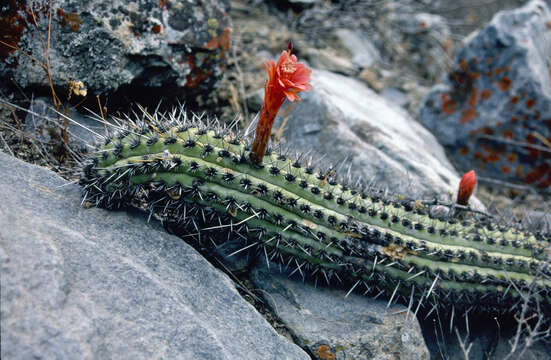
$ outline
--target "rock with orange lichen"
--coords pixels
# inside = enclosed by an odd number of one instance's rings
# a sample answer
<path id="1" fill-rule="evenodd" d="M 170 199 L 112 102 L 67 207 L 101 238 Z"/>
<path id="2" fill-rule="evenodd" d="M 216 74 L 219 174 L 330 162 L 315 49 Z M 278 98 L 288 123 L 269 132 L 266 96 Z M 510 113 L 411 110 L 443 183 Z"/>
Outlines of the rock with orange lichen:
<path id="1" fill-rule="evenodd" d="M 188 101 L 198 95 L 210 93 L 221 76 L 226 64 L 225 54 L 229 48 L 231 29 L 231 20 L 228 14 L 230 4 L 225 0 L 185 1 L 152 0 L 148 1 L 124 0 L 109 1 L 101 0 L 86 1 L 64 0 L 54 1 L 51 10 L 47 2 L 34 0 L 23 2 L 10 1 L 1 9 L 0 18 L 0 53 L 0 77 L 12 79 L 14 85 L 32 91 L 49 88 L 49 81 L 44 67 L 32 59 L 45 63 L 45 45 L 50 27 L 49 71 L 53 85 L 61 94 L 72 79 L 81 81 L 88 90 L 89 95 L 109 95 L 110 103 L 117 102 L 118 98 L 133 99 L 143 102 L 141 98 L 154 98 L 148 101 L 155 104 L 161 96 L 178 96 Z"/>
<path id="2" fill-rule="evenodd" d="M 479 175 L 546 188 L 551 187 L 551 61 L 551 12 L 551 8 L 542 0 L 534 0 L 519 9 L 498 13 L 489 25 L 467 38 L 464 47 L 458 51 L 454 68 L 448 75 L 443 84 L 435 86 L 425 99 L 419 117 L 421 122 L 434 133 L 447 150 L 454 162 L 463 170 L 474 168 Z"/>

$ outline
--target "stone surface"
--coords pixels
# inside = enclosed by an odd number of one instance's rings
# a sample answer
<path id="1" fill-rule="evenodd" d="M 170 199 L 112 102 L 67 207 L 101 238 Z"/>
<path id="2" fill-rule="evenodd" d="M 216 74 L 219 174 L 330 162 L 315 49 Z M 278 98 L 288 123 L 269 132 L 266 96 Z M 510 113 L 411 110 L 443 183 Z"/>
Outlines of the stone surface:
<path id="1" fill-rule="evenodd" d="M 352 76 L 356 75 L 358 72 L 358 66 L 348 57 L 332 49 L 320 49 L 312 47 L 307 47 L 303 50 L 304 56 L 308 58 L 310 66 L 322 70 L 326 70 L 345 75 Z"/>
<path id="2" fill-rule="evenodd" d="M 46 143 L 55 142 L 63 143 L 61 131 L 65 128 L 67 131 L 67 136 L 71 144 L 82 148 L 87 147 L 89 151 L 96 142 L 98 137 L 93 134 L 105 134 L 105 125 L 98 121 L 89 117 L 83 115 L 72 108 L 63 111 L 64 115 L 72 120 L 68 120 L 55 112 L 51 99 L 47 98 L 34 98 L 29 106 L 27 114 L 25 118 L 25 130 L 26 136 L 32 137 L 35 141 Z"/>
<path id="3" fill-rule="evenodd" d="M 399 106 L 405 108 L 409 105 L 410 101 L 410 100 L 407 95 L 403 92 L 394 88 L 388 87 L 386 87 L 381 91 L 380 95 L 386 99 L 387 101 L 391 103 Z"/>
<path id="4" fill-rule="evenodd" d="M 241 298 L 229 278 L 214 268 L 196 251 L 180 239 L 170 235 L 154 224 L 147 224 L 142 215 L 81 208 L 78 186 L 68 183 L 49 171 L 24 163 L 0 152 L 0 242 L 2 359 L 27 359 L 31 358 L 62 359 L 96 358 L 110 359 L 309 359 L 305 352 L 278 335 L 253 307 Z"/>
<path id="5" fill-rule="evenodd" d="M 391 31 L 384 31 L 384 28 L 380 28 L 382 40 L 387 40 L 379 45 L 384 49 L 386 41 L 391 41 L 391 60 L 397 66 L 404 66 L 409 74 L 414 74 L 424 79 L 432 81 L 439 78 L 446 69 L 447 63 L 447 55 L 450 51 L 451 46 L 450 32 L 446 20 L 440 16 L 422 12 L 412 13 L 406 9 L 398 9 L 389 16 Z"/>
<path id="6" fill-rule="evenodd" d="M 141 1 L 123 0 L 111 1 L 99 0 L 84 2 L 69 0 L 55 1 L 52 13 L 49 64 L 52 81 L 58 92 L 67 91 L 70 79 L 82 81 L 89 94 L 109 94 L 119 90 L 136 91 L 140 88 L 158 96 L 159 92 L 173 95 L 189 96 L 211 90 L 221 75 L 225 62 L 223 54 L 229 47 L 231 23 L 228 13 L 229 3 L 225 0 L 187 1 Z M 48 32 L 49 3 L 32 1 L 38 28 L 33 24 L 30 2 L 12 2 L 4 7 L 0 21 L 0 33 L 5 42 L 22 50 L 15 50 L 0 44 L 0 76 L 12 77 L 14 82 L 23 88 L 49 88 L 48 78 L 44 69 L 25 53 L 45 64 L 45 53 L 41 39 L 46 41 Z"/>
<path id="7" fill-rule="evenodd" d="M 287 273 L 279 273 L 277 264 L 272 264 L 267 268 L 264 261 L 260 261 L 253 270 L 252 277 L 257 286 L 262 289 L 266 301 L 293 334 L 298 343 L 304 348 L 308 348 L 315 359 L 327 360 L 360 359 L 429 359 L 429 354 L 424 342 L 419 324 L 413 316 L 406 320 L 406 308 L 399 305 L 393 305 L 387 308 L 387 301 L 375 300 L 356 294 L 345 297 L 347 291 L 318 287 L 289 278 Z"/>
<path id="8" fill-rule="evenodd" d="M 456 189 L 459 183 L 459 177 L 447 159 L 442 148 L 431 134 L 397 105 L 388 102 L 360 81 L 325 71 L 315 70 L 312 74 L 312 92 L 299 94 L 304 101 L 295 105 L 285 125 L 283 137 L 289 147 L 324 155 L 323 165 L 330 163 L 341 165 L 339 172 L 347 174 L 349 164 L 352 176 L 361 177 L 367 183 L 381 184 L 393 191 L 407 196 L 443 194 Z M 278 118 L 274 127 L 279 128 L 282 120 Z"/>
<path id="9" fill-rule="evenodd" d="M 377 49 L 368 37 L 364 36 L 362 33 L 353 31 L 348 29 L 338 29 L 334 32 L 340 42 L 351 54 L 351 60 L 353 64 L 360 68 L 367 68 L 381 61 L 380 55 Z"/>
<path id="10" fill-rule="evenodd" d="M 551 8 L 542 0 L 533 0 L 520 9 L 499 12 L 487 26 L 467 39 L 464 46 L 457 54 L 454 68 L 443 84 L 435 86 L 426 98 L 420 112 L 419 120 L 435 134 L 457 165 L 466 171 L 474 167 L 479 175 L 528 184 L 543 188 L 551 187 L 551 151 L 549 146 L 551 139 L 551 33 Z"/>

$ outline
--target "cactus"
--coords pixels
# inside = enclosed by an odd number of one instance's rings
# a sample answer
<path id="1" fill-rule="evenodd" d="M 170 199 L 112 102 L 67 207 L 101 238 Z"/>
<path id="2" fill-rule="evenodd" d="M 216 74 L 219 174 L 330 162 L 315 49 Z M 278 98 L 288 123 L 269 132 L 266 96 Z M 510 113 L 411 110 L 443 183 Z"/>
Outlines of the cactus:
<path id="1" fill-rule="evenodd" d="M 326 280 L 338 279 L 372 295 L 386 295 L 390 302 L 399 300 L 413 309 L 428 303 L 465 309 L 470 308 L 501 314 L 519 311 L 525 291 L 534 290 L 528 304 L 531 309 L 551 314 L 551 270 L 547 263 L 550 236 L 497 225 L 486 219 L 475 217 L 468 220 L 434 218 L 411 200 L 391 200 L 380 193 L 344 184 L 334 170 L 319 171 L 301 162 L 299 156 L 293 157 L 269 150 L 258 165 L 250 159 L 250 140 L 214 123 L 206 123 L 180 109 L 168 114 L 148 113 L 107 139 L 83 166 L 80 182 L 83 187 L 83 202 L 111 209 L 133 206 L 146 210 L 172 227 L 193 235 L 200 241 L 218 243 L 231 237 L 242 239 L 244 249 L 257 249 L 268 259 L 295 267 L 298 272 Z"/>

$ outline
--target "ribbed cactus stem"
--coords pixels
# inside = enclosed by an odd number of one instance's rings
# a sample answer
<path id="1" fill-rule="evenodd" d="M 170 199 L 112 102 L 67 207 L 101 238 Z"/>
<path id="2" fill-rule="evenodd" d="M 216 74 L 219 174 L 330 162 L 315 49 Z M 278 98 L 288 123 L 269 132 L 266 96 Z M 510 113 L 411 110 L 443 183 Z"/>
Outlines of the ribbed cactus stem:
<path id="1" fill-rule="evenodd" d="M 281 154 L 267 153 L 259 165 L 250 161 L 249 146 L 238 135 L 174 114 L 165 119 L 158 119 L 134 126 L 118 134 L 99 149 L 85 167 L 81 179 L 85 200 L 106 208 L 117 208 L 132 205 L 146 209 L 168 223 L 218 242 L 233 236 L 243 239 L 245 247 L 265 249 L 266 256 L 275 261 L 292 265 L 314 276 L 333 277 L 355 284 L 360 282 L 368 292 L 379 293 L 408 302 L 412 296 L 419 303 L 436 294 L 442 304 L 502 312 L 516 311 L 521 301 L 521 293 L 530 287 L 538 289 L 531 306 L 536 309 L 536 302 L 549 313 L 551 284 L 548 261 L 549 237 L 474 218 L 470 221 L 432 218 L 422 207 L 416 207 L 412 201 L 392 201 L 379 195 L 341 184 L 333 170 L 319 171 Z"/>

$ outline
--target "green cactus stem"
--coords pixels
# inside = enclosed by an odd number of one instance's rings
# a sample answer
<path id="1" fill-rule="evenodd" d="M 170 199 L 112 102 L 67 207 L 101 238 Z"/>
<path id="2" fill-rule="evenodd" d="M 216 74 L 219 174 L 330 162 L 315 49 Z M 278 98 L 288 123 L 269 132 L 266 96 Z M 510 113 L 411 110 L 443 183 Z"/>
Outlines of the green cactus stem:
<path id="1" fill-rule="evenodd" d="M 144 209 L 170 225 L 181 229 L 203 241 L 218 243 L 231 237 L 243 239 L 243 249 L 260 249 L 268 259 L 295 267 L 299 272 L 328 280 L 339 279 L 373 295 L 385 294 L 389 300 L 421 305 L 427 302 L 462 308 L 474 308 L 499 314 L 516 312 L 525 301 L 525 293 L 531 293 L 528 303 L 532 310 L 542 309 L 545 314 L 551 313 L 551 270 L 548 263 L 550 244 L 550 236 L 495 224 L 487 218 L 476 217 L 466 220 L 434 218 L 411 200 L 393 201 L 379 193 L 344 184 L 333 169 L 317 170 L 293 157 L 269 151 L 259 166 L 250 162 L 249 142 L 238 135 L 215 124 L 207 125 L 197 119 L 189 119 L 183 111 L 166 115 L 148 115 L 108 138 L 84 166 L 80 182 L 83 187 L 84 201 L 109 209 L 135 206 Z"/>

